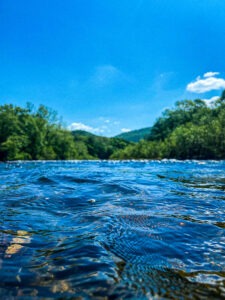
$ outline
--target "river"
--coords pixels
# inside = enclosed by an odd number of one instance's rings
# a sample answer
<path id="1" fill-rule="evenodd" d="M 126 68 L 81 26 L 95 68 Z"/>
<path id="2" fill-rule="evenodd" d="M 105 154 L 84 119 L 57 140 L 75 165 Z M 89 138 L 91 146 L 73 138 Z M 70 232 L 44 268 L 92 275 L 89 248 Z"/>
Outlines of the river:
<path id="1" fill-rule="evenodd" d="M 86 161 L 14 162 L 0 163 L 0 299 L 6 299 L 223 299 L 225 295 L 225 161 L 186 161 L 164 160 L 162 161 Z"/>

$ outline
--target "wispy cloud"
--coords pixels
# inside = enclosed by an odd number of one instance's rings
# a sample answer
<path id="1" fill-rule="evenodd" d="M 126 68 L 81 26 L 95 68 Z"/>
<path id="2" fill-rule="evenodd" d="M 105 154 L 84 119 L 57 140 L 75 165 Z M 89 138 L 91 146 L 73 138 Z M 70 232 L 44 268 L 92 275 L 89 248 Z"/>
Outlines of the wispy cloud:
<path id="1" fill-rule="evenodd" d="M 101 117 L 94 119 L 91 121 L 92 125 L 85 124 L 81 122 L 74 122 L 72 123 L 67 127 L 69 131 L 81 130 L 85 131 L 90 132 L 97 135 L 112 136 L 113 132 L 115 134 L 119 132 L 119 131 L 123 133 L 131 131 L 131 129 L 127 128 L 122 128 L 121 130 L 121 123 L 120 121 L 111 119 L 107 117 L 102 117 L 101 115 Z"/>
<path id="2" fill-rule="evenodd" d="M 123 133 L 130 132 L 132 130 L 128 128 L 122 128 L 121 131 Z"/>
<path id="3" fill-rule="evenodd" d="M 73 123 L 68 126 L 68 129 L 72 131 L 75 130 L 82 130 L 94 133 L 102 133 L 104 132 L 104 128 L 96 128 L 86 125 L 82 123 L 76 122 Z"/>
<path id="4" fill-rule="evenodd" d="M 204 100 L 207 105 L 208 106 L 212 106 L 215 102 L 217 100 L 221 97 L 218 96 L 214 96 L 208 99 L 203 99 L 203 102 Z"/>
<path id="5" fill-rule="evenodd" d="M 120 121 L 115 121 L 114 120 L 113 125 L 119 125 L 120 123 Z"/>
<path id="6" fill-rule="evenodd" d="M 115 83 L 126 78 L 126 75 L 120 70 L 116 67 L 112 65 L 103 65 L 97 67 L 94 72 L 90 79 L 90 82 L 96 86 L 99 87 L 104 87 Z"/>
<path id="7" fill-rule="evenodd" d="M 206 78 L 208 77 L 212 77 L 216 76 L 220 74 L 219 72 L 207 72 L 202 76 Z"/>
<path id="8" fill-rule="evenodd" d="M 186 88 L 187 90 L 188 91 L 198 93 L 203 93 L 214 90 L 219 90 L 225 88 L 225 80 L 222 78 L 218 78 L 214 76 L 219 75 L 219 72 L 208 72 L 203 75 L 203 79 L 199 76 L 198 76 L 195 81 L 188 84 Z"/>

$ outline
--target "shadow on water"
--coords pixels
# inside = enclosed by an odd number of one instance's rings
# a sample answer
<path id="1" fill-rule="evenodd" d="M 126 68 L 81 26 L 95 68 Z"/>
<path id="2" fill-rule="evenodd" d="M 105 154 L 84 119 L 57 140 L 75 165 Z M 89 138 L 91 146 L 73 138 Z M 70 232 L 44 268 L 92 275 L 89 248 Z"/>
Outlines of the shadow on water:
<path id="1" fill-rule="evenodd" d="M 2 175 L 0 213 L 0 298 L 5 299 L 211 299 L 221 299 L 225 297 L 225 225 L 224 194 L 224 162 L 205 162 L 201 165 L 196 162 L 147 162 L 99 162 L 45 162 L 5 164 L 1 169 Z"/>

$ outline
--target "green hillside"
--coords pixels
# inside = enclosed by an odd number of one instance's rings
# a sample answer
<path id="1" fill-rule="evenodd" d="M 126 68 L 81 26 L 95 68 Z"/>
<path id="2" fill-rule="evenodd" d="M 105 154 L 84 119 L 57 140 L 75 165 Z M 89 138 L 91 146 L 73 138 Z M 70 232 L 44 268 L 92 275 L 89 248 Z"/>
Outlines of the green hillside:
<path id="1" fill-rule="evenodd" d="M 191 100 L 178 101 L 173 108 L 165 110 L 160 118 L 158 118 L 152 127 L 136 130 L 111 138 L 99 136 L 88 132 L 79 130 L 71 132 L 63 127 L 58 120 L 57 114 L 41 104 L 37 110 L 30 105 L 25 108 L 11 105 L 0 105 L 0 161 L 15 160 L 57 160 L 80 159 L 160 159 L 165 158 L 188 159 L 225 159 L 225 90 L 219 99 L 209 106 L 205 101 L 199 99 Z"/>
<path id="2" fill-rule="evenodd" d="M 110 157 L 113 159 L 160 159 L 164 158 L 187 159 L 225 159 L 225 90 L 219 99 L 215 101 L 212 105 L 208 106 L 206 102 L 200 99 L 179 101 L 175 104 L 174 108 L 165 110 L 160 118 L 157 119 L 151 129 L 151 134 L 144 140 L 129 146 L 122 150 L 117 151 Z"/>
<path id="3" fill-rule="evenodd" d="M 98 136 L 94 134 L 87 131 L 81 130 L 75 130 L 73 131 L 72 132 L 73 136 L 75 137 L 80 136 L 84 136 L 88 137 L 93 136 Z"/>
<path id="4" fill-rule="evenodd" d="M 100 136 L 95 135 L 89 132 L 78 130 L 71 132 L 74 138 L 74 143 L 75 141 L 76 148 L 80 148 L 79 155 L 80 157 L 84 157 L 84 153 L 85 153 L 85 157 L 97 159 L 109 159 L 109 158 L 115 151 L 119 151 L 122 150 L 131 143 L 122 139 L 118 138 L 111 138 Z"/>
<path id="5" fill-rule="evenodd" d="M 114 137 L 119 138 L 124 139 L 124 140 L 132 142 L 138 142 L 142 139 L 147 139 L 151 132 L 151 127 L 146 127 L 148 128 L 144 128 L 120 134 Z"/>
<path id="6" fill-rule="evenodd" d="M 116 151 L 120 151 L 131 143 L 121 139 L 101 137 L 84 131 L 76 131 L 72 132 L 64 128 L 58 121 L 57 114 L 41 104 L 37 110 L 29 103 L 26 108 L 10 105 L 0 105 L 0 161 L 15 160 L 59 160 L 82 159 L 107 159 Z"/>

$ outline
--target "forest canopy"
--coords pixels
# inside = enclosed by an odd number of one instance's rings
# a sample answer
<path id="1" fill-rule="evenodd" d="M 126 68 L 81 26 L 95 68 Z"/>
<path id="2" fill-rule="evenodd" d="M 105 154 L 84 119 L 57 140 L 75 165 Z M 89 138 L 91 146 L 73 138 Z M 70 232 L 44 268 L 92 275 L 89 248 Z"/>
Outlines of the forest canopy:
<path id="1" fill-rule="evenodd" d="M 0 106 L 0 161 L 13 160 L 58 160 L 81 159 L 108 159 L 114 151 L 125 148 L 129 143 L 123 140 L 100 137 L 90 134 L 86 134 L 71 132 L 63 127 L 59 121 L 56 112 L 42 105 L 41 104 L 36 111 L 30 103 L 25 109 L 17 106 L 9 105 Z"/>
<path id="2" fill-rule="evenodd" d="M 166 109 L 160 118 L 158 118 L 151 129 L 150 135 L 145 139 L 134 145 L 130 145 L 121 151 L 117 151 L 111 156 L 115 159 L 140 159 L 160 159 L 164 158 L 187 159 L 225 159 L 225 93 L 224 91 L 219 99 L 209 106 L 202 99 L 178 101 L 173 109 Z"/>
<path id="3" fill-rule="evenodd" d="M 149 131 L 150 133 L 137 143 L 129 142 L 117 137 L 113 138 L 102 137 L 89 133 L 81 131 L 76 131 L 72 132 L 64 128 L 59 120 L 56 112 L 42 105 L 41 104 L 37 110 L 30 104 L 23 108 L 9 104 L 0 106 L 0 161 L 17 160 L 57 160 L 80 159 L 161 159 L 165 158 L 188 159 L 225 159 L 225 90 L 219 99 L 209 106 L 202 99 L 178 101 L 172 109 L 166 109 L 160 118 L 159 117 Z"/>

